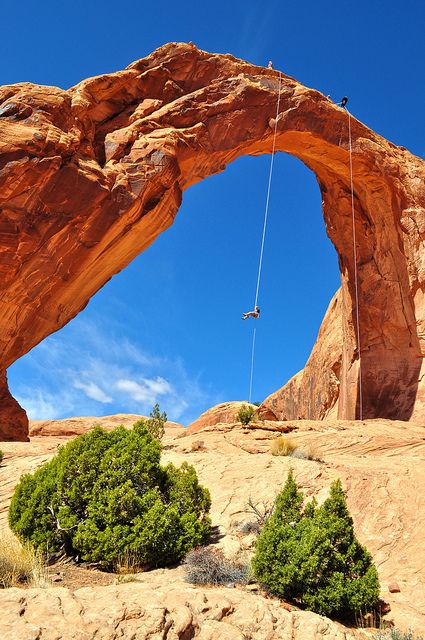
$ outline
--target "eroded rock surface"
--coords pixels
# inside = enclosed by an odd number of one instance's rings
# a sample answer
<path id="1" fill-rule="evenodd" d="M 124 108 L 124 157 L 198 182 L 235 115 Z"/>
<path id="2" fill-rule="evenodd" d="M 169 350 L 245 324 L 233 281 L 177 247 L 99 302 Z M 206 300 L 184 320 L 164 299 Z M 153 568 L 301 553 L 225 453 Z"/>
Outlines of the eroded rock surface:
<path id="1" fill-rule="evenodd" d="M 195 588 L 184 584 L 170 585 L 169 580 L 151 580 L 146 582 L 96 588 L 86 587 L 73 592 L 64 588 L 43 590 L 29 589 L 9 589 L 0 591 L 0 605 L 2 612 L 0 623 L 1 640 L 77 640 L 95 638 L 106 640 L 186 640 L 196 637 L 200 640 L 297 640 L 347 640 L 361 635 L 350 631 L 326 618 L 306 612 L 289 612 L 275 599 L 267 600 L 261 596 L 237 589 L 215 588 Z"/>
<path id="2" fill-rule="evenodd" d="M 0 87 L 0 365 L 2 394 L 7 395 L 4 370 L 48 335 L 65 325 L 113 275 L 120 271 L 174 221 L 185 188 L 222 169 L 240 155 L 271 153 L 280 73 L 227 56 L 205 53 L 191 44 L 170 43 L 122 71 L 91 78 L 67 90 L 24 83 Z M 352 117 L 353 176 L 362 356 L 361 363 L 363 417 L 413 418 L 424 417 L 420 354 L 424 346 L 424 262 L 422 248 L 425 226 L 425 163 L 401 147 L 396 147 Z M 341 319 L 343 335 L 338 413 L 342 419 L 359 416 L 359 352 L 357 336 L 349 159 L 348 114 L 325 97 L 282 73 L 276 149 L 296 155 L 315 173 L 322 192 L 326 229 L 338 253 L 342 283 Z M 303 383 L 321 398 L 327 396 L 329 376 L 317 377 L 320 366 L 311 368 Z M 16 438 L 26 438 L 17 406 L 15 415 L 1 414 L 0 435 L 15 429 Z"/>

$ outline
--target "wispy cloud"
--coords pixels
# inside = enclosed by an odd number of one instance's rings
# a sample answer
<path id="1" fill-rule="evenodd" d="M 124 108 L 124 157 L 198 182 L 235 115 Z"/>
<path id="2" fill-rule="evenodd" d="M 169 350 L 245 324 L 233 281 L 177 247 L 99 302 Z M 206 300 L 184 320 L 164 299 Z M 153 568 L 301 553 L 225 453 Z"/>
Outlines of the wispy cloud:
<path id="1" fill-rule="evenodd" d="M 164 379 L 159 377 L 155 379 L 143 379 L 141 383 L 130 379 L 120 379 L 115 384 L 116 389 L 125 393 L 132 399 L 139 403 L 143 403 L 154 400 L 154 404 L 158 399 L 159 397 L 173 393 L 173 387 Z"/>
<path id="2" fill-rule="evenodd" d="M 126 338 L 122 338 L 96 323 L 77 318 L 65 331 L 48 338 L 9 370 L 9 376 L 12 392 L 32 419 L 51 419 L 79 415 L 99 415 L 123 412 L 148 415 L 156 401 L 166 411 L 169 419 L 188 423 L 214 402 L 208 389 L 203 386 L 198 376 L 189 374 L 181 358 L 170 358 L 150 353 Z M 19 365 L 19 375 L 14 375 L 14 367 Z"/>
<path id="3" fill-rule="evenodd" d="M 97 401 L 101 403 L 107 404 L 112 402 L 112 397 L 108 395 L 95 383 L 91 381 L 85 383 L 78 380 L 74 380 L 73 385 L 75 389 L 80 389 L 84 392 L 87 397 Z"/>

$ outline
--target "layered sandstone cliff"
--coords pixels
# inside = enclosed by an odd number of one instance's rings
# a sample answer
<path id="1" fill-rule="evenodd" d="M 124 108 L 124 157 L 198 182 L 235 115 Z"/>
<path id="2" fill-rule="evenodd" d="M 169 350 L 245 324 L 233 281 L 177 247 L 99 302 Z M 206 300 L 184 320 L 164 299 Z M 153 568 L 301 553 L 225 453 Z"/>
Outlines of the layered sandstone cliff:
<path id="1" fill-rule="evenodd" d="M 220 170 L 240 155 L 271 153 L 280 73 L 254 66 L 230 56 L 205 53 L 191 44 L 170 43 L 122 71 L 85 80 L 69 90 L 23 83 L 0 87 L 0 383 L 1 387 L 0 436 L 26 439 L 27 419 L 8 393 L 5 371 L 12 363 L 47 336 L 65 325 L 113 275 L 120 271 L 174 221 L 185 188 Z M 424 415 L 419 377 L 422 360 L 418 359 L 424 337 L 424 265 L 421 251 L 425 226 L 425 162 L 387 141 L 352 118 L 354 196 L 362 350 L 361 365 L 363 416 L 408 419 Z M 315 172 L 323 195 L 323 210 L 327 231 L 339 255 L 342 285 L 341 319 L 343 335 L 338 413 L 345 419 L 359 415 L 359 356 L 354 298 L 354 269 L 347 113 L 318 92 L 305 87 L 284 74 L 278 120 L 276 148 L 296 156 Z M 325 396 L 327 379 L 316 378 L 317 366 L 305 382 L 313 395 Z"/>

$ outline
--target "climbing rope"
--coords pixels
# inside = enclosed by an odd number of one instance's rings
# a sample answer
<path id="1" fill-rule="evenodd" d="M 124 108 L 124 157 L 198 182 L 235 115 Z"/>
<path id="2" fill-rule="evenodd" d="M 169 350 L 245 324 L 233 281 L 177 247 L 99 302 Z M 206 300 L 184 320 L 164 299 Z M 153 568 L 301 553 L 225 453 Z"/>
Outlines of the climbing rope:
<path id="1" fill-rule="evenodd" d="M 260 254 L 256 290 L 254 308 L 257 306 L 259 293 L 261 275 L 263 258 L 265 238 L 268 219 L 269 204 L 274 162 L 274 158 L 276 143 L 277 127 L 281 93 L 281 72 L 279 72 L 279 78 L 278 95 L 274 131 L 272 151 L 271 158 L 268 181 L 266 201 L 262 237 Z"/>
<path id="2" fill-rule="evenodd" d="M 361 346 L 360 333 L 359 304 L 358 272 L 357 267 L 357 253 L 356 240 L 355 217 L 354 198 L 353 175 L 352 152 L 351 118 L 350 112 L 346 109 L 348 117 L 349 158 L 350 183 L 351 197 L 352 221 L 353 250 L 354 270 L 355 295 L 356 311 L 357 338 L 359 365 L 359 419 L 363 421 L 363 405 L 362 382 Z"/>
<path id="3" fill-rule="evenodd" d="M 262 235 L 258 270 L 254 309 L 257 307 L 259 294 L 261 276 L 264 250 L 265 239 L 268 219 L 271 187 L 274 163 L 274 158 L 276 146 L 277 127 L 281 94 L 281 72 L 279 72 L 278 96 L 277 100 L 276 115 L 274 129 L 273 141 L 271 158 L 269 171 L 265 209 Z M 249 398 L 250 403 L 252 399 L 252 390 L 254 367 L 255 346 L 256 334 L 256 327 L 254 327 L 253 332 L 251 355 L 251 368 L 250 375 Z"/>

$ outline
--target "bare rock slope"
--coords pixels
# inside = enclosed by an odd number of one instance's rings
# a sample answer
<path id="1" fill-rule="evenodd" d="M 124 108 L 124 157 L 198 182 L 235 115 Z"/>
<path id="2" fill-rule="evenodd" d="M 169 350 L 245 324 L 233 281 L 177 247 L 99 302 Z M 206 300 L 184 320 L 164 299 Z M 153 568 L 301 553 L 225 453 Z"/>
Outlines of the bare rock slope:
<path id="1" fill-rule="evenodd" d="M 379 572 L 383 597 L 392 605 L 390 616 L 398 627 L 425 633 L 425 559 L 423 541 L 425 526 L 425 427 L 407 423 L 378 420 L 359 422 L 330 420 L 322 422 L 261 422 L 244 426 L 226 423 L 207 426 L 195 433 L 167 430 L 164 441 L 164 459 L 179 464 L 185 460 L 194 465 L 201 480 L 211 491 L 213 525 L 218 526 L 217 543 L 227 554 L 252 552 L 253 535 L 242 535 L 237 524 L 254 520 L 247 506 L 250 497 L 254 502 L 274 500 L 291 466 L 306 495 L 324 499 L 333 480 L 339 477 L 344 484 L 357 535 L 372 553 Z M 0 635 L 6 639 L 68 640 L 96 633 L 98 638 L 220 638 L 287 639 L 350 638 L 353 632 L 313 614 L 285 611 L 278 601 L 239 589 L 195 588 L 184 583 L 180 567 L 137 575 L 141 583 L 80 589 L 16 590 L 0 590 L 0 607 L 5 613 L 0 619 Z M 4 443 L 5 460 L 0 469 L 0 527 L 6 527 L 7 506 L 19 476 L 49 459 L 67 438 L 55 436 L 36 436 L 28 443 Z M 283 431 L 302 449 L 309 448 L 323 462 L 270 455 L 270 440 Z M 390 593 L 387 586 L 396 581 L 401 592 Z M 13 636 L 13 629 L 20 629 L 21 636 Z M 131 635 L 137 627 L 140 635 Z"/>
<path id="2" fill-rule="evenodd" d="M 343 337 L 340 354 L 338 416 L 345 419 L 358 416 L 359 352 L 357 337 L 349 161 L 348 112 L 285 74 L 255 66 L 228 55 L 211 54 L 197 49 L 193 44 L 169 43 L 118 72 L 90 78 L 67 90 L 24 83 L 0 87 L 0 438 L 27 439 L 27 415 L 9 395 L 5 370 L 18 358 L 78 314 L 98 290 L 173 223 L 185 189 L 208 176 L 223 170 L 229 162 L 244 154 L 271 153 L 275 123 L 277 132 L 276 149 L 296 155 L 315 173 L 321 190 L 326 229 L 338 253 L 342 283 L 340 319 Z M 363 417 L 416 418 L 424 416 L 422 362 L 425 317 L 423 248 L 425 213 L 425 163 L 401 147 L 395 146 L 352 117 L 351 123 L 360 323 L 363 346 L 362 357 Z M 302 395 L 287 414 L 290 419 L 304 414 L 318 419 L 323 413 L 322 400 L 333 395 L 333 375 L 319 375 L 325 364 L 305 369 L 303 385 L 309 388 L 307 412 Z M 279 114 L 276 122 L 276 105 L 280 86 L 281 94 Z"/>

